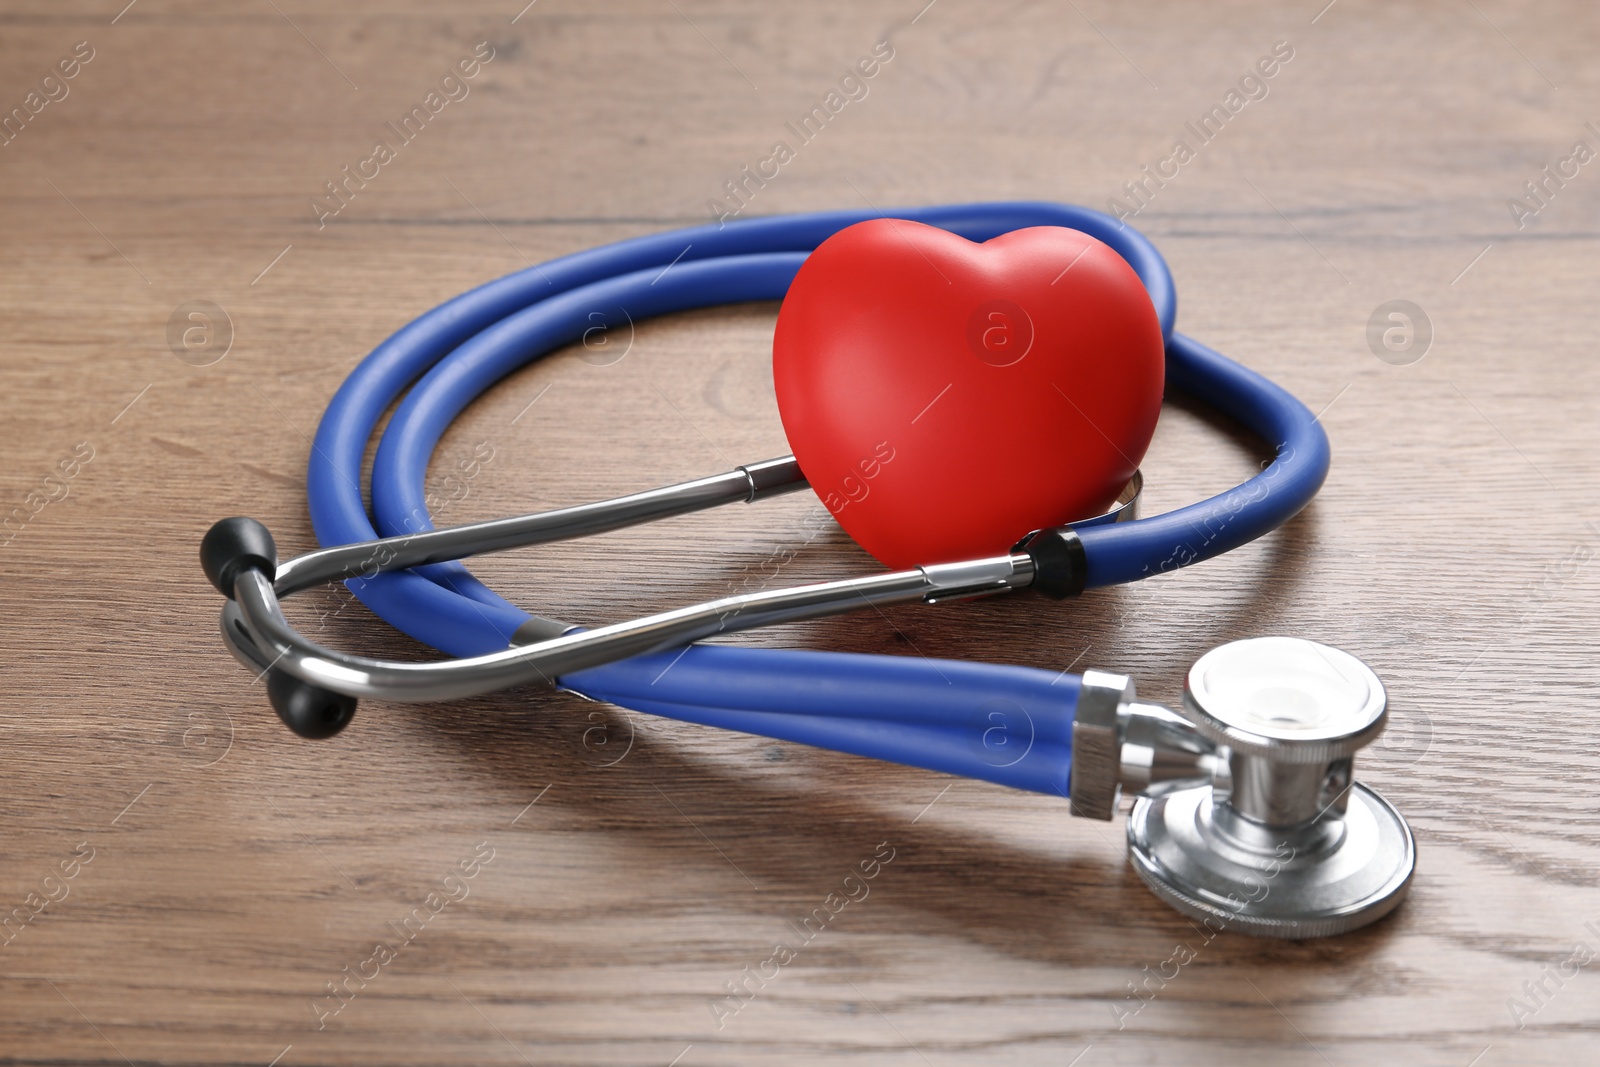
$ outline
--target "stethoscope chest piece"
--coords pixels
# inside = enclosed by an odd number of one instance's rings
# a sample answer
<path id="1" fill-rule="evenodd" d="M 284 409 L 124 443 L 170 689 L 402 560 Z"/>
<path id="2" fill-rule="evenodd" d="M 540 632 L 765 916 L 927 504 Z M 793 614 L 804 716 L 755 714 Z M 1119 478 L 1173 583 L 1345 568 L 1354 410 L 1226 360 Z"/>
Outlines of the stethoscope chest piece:
<path id="1" fill-rule="evenodd" d="M 1387 719 L 1387 694 L 1373 671 L 1349 653 L 1304 639 L 1269 637 L 1233 642 L 1211 650 L 1190 668 L 1183 712 L 1202 736 L 1217 746 L 1214 782 L 1136 799 L 1127 828 L 1130 860 L 1140 877 L 1158 897 L 1215 930 L 1232 929 L 1254 935 L 1296 939 L 1334 935 L 1372 923 L 1394 909 L 1406 895 L 1415 867 L 1415 841 L 1404 819 L 1380 794 L 1353 780 L 1353 754 L 1379 736 Z"/>

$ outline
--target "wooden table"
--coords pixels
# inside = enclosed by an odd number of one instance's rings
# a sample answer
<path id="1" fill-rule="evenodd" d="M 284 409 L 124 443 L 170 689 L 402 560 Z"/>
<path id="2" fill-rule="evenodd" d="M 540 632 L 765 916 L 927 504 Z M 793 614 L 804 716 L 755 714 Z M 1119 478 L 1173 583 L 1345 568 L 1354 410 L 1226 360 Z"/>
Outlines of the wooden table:
<path id="1" fill-rule="evenodd" d="M 24 109 L 0 151 L 0 361 L 6 530 L 0 564 L 5 798 L 0 844 L 0 1063 L 475 1064 L 1561 1064 L 1600 1061 L 1600 960 L 1579 969 L 1574 947 L 1600 954 L 1600 762 L 1594 754 L 1597 587 L 1595 280 L 1600 16 L 1590 5 L 1308 3 L 1110 4 L 625 2 L 251 4 L 14 0 L 0 17 L 0 107 Z M 1061 606 L 1031 599 L 869 614 L 737 638 L 765 644 L 1128 670 L 1151 699 L 1175 701 L 1190 660 L 1225 639 L 1281 631 L 1315 637 L 1362 655 L 1389 684 L 1394 723 L 1359 767 L 1412 820 L 1421 857 L 1410 901 L 1373 929 L 1307 944 L 1218 936 L 1146 1003 L 1129 994 L 1196 932 L 1144 890 L 1125 862 L 1121 825 L 1072 820 L 1059 800 L 620 712 L 570 696 L 518 693 L 433 707 L 366 703 L 346 734 L 318 745 L 289 736 L 215 634 L 219 599 L 198 573 L 196 543 L 215 518 L 245 512 L 269 522 L 287 555 L 313 546 L 302 493 L 309 437 L 330 394 L 365 352 L 418 313 L 480 282 L 575 249 L 709 219 L 709 205 L 884 40 L 893 58 L 745 204 L 742 214 L 1016 198 L 1125 203 L 1174 265 L 1185 330 L 1284 383 L 1323 415 L 1337 459 L 1318 502 L 1280 533 L 1205 566 Z M 756 304 L 645 322 L 620 361 L 569 350 L 511 377 L 446 436 L 432 474 L 453 522 L 628 492 L 785 451 L 767 360 L 775 306 Z M 722 593 L 795 544 L 814 500 L 792 498 L 478 563 L 496 588 L 555 617 L 609 621 Z M 1148 508 L 1165 509 L 1232 484 L 1262 459 L 1259 445 L 1171 401 L 1146 463 Z M 859 863 L 892 854 L 870 887 L 746 1002 L 724 999 Z M 383 655 L 421 655 L 339 590 L 298 599 L 293 617 L 326 643 Z M 855 574 L 871 561 L 831 529 L 781 567 L 782 582 Z M 433 90 L 445 99 L 408 142 L 394 131 Z M 493 457 L 463 488 L 443 475 L 485 448 Z M 372 176 L 313 208 L 345 166 Z M 1292 57 L 1239 86 L 1278 42 Z M 1383 306 L 1410 300 L 1412 333 Z M 1216 106 L 1214 138 L 1190 132 Z"/>

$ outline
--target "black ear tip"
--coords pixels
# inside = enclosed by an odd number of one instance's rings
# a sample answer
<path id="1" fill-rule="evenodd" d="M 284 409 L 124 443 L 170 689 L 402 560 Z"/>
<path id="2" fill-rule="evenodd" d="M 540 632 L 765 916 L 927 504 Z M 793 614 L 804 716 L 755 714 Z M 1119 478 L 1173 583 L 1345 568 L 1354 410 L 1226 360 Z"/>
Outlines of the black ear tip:
<path id="1" fill-rule="evenodd" d="M 274 541 L 266 526 L 254 519 L 246 517 L 230 517 L 217 522 L 205 534 L 200 547 L 201 565 L 208 579 L 225 597 L 233 598 L 235 577 L 244 569 L 260 570 L 271 580 L 275 575 L 277 558 Z"/>
<path id="2" fill-rule="evenodd" d="M 298 736 L 309 739 L 324 739 L 339 733 L 353 718 L 358 702 L 356 698 L 305 682 L 281 670 L 272 669 L 267 672 L 267 688 L 270 701 L 280 718 Z"/>

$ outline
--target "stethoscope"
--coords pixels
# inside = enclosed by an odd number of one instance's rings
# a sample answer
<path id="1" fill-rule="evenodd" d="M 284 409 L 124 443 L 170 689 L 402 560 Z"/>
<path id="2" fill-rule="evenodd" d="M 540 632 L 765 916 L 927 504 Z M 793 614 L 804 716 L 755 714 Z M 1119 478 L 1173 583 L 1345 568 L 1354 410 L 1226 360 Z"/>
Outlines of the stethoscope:
<path id="1" fill-rule="evenodd" d="M 1137 699 L 1129 678 L 1091 670 L 1080 676 L 1010 666 L 872 655 L 726 647 L 692 643 L 724 633 L 896 603 L 952 601 L 1028 588 L 1058 599 L 1183 567 L 1247 543 L 1284 523 L 1310 502 L 1329 470 L 1329 443 L 1316 417 L 1286 390 L 1174 330 L 1175 292 L 1165 260 L 1139 232 L 1091 209 L 1048 203 L 996 203 L 906 210 L 895 214 L 980 242 L 1026 226 L 1067 226 L 1105 242 L 1129 263 L 1150 294 L 1166 344 L 1166 382 L 1261 436 L 1276 452 L 1261 472 L 1230 491 L 1160 516 L 1137 518 L 1138 476 L 1105 515 L 1028 533 L 1006 554 L 728 597 L 592 630 L 530 615 L 498 596 L 456 561 L 475 554 L 567 539 L 808 488 L 793 456 L 744 465 L 723 474 L 575 507 L 434 531 L 425 500 L 424 473 L 444 430 L 475 397 L 518 367 L 582 338 L 598 309 L 625 309 L 630 321 L 715 304 L 782 298 L 807 255 L 832 234 L 879 213 L 835 212 L 775 217 L 675 231 L 598 247 L 501 278 L 443 304 L 395 333 L 355 369 L 328 404 L 308 464 L 308 508 L 322 549 L 279 564 L 267 528 L 246 517 L 218 521 L 200 546 L 205 573 L 227 598 L 221 629 L 234 656 L 263 674 L 274 709 L 298 735 L 327 738 L 350 722 L 359 696 L 414 703 L 472 696 L 514 686 L 552 685 L 627 708 L 1071 798 L 1072 814 L 1110 820 L 1123 790 L 1137 795 L 1127 822 L 1130 862 L 1156 895 L 1209 927 L 1291 939 L 1330 935 L 1371 923 L 1401 902 L 1415 867 L 1415 844 L 1405 820 L 1375 792 L 1352 780 L 1353 755 L 1383 730 L 1388 699 L 1377 675 L 1349 653 L 1300 638 L 1268 637 L 1232 642 L 1205 653 L 1189 671 L 1181 714 Z M 382 619 L 456 659 L 426 663 L 387 662 L 323 648 L 287 623 L 278 599 L 339 578 Z M 372 463 L 370 519 L 361 491 L 363 457 L 379 420 L 397 400 Z"/>

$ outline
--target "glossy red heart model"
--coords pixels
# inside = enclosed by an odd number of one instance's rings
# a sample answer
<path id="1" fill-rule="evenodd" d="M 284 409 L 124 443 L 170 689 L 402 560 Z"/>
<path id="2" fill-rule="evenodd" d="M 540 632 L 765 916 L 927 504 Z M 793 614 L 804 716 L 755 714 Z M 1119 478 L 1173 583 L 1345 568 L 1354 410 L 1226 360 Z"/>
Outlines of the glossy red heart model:
<path id="1" fill-rule="evenodd" d="M 773 352 L 777 402 L 791 448 L 817 495 L 856 542 L 891 569 L 1000 554 L 1031 530 L 1089 517 L 1110 507 L 1148 448 L 1158 418 L 1164 379 L 1163 341 L 1155 309 L 1135 272 L 1111 247 L 1079 231 L 1054 226 L 1020 229 L 979 244 L 929 225 L 881 218 L 847 227 L 822 243 L 801 267 L 778 313 Z"/>

